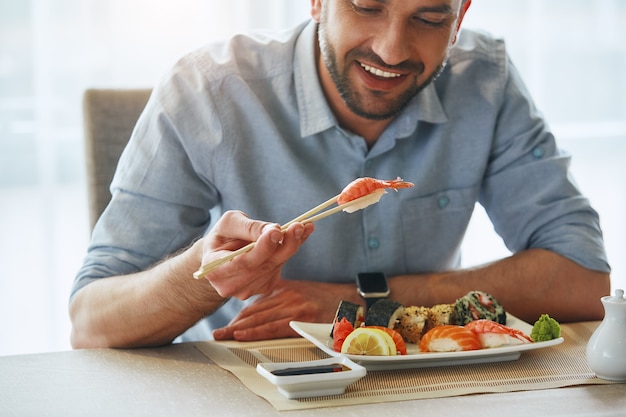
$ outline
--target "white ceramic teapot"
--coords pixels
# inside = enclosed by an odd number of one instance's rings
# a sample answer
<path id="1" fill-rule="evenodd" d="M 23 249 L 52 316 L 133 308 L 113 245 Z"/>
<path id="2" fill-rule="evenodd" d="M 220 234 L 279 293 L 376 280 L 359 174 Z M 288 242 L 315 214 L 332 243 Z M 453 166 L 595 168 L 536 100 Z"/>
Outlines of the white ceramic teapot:
<path id="1" fill-rule="evenodd" d="M 626 381 L 626 298 L 624 298 L 624 290 L 620 289 L 615 291 L 615 296 L 607 296 L 600 298 L 605 310 L 604 319 L 589 340 L 586 353 L 588 365 L 596 374 L 600 378 L 613 381 Z"/>

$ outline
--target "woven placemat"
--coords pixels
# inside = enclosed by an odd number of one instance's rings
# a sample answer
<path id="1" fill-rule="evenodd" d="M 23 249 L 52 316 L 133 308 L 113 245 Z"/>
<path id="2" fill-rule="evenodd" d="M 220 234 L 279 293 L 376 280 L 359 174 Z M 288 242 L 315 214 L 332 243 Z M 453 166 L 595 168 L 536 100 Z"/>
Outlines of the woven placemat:
<path id="1" fill-rule="evenodd" d="M 554 388 L 577 385 L 612 383 L 597 378 L 586 363 L 585 350 L 588 341 L 598 322 L 562 325 L 562 335 L 565 340 L 562 344 L 542 349 L 523 352 L 518 360 L 494 363 L 382 371 L 369 371 L 365 377 L 349 386 L 344 394 L 340 395 L 290 400 L 281 395 L 274 386 L 256 372 L 256 365 L 260 362 L 279 362 L 302 361 L 327 358 L 329 356 L 305 339 L 284 339 L 259 342 L 201 342 L 195 344 L 196 348 L 221 367 L 230 371 L 255 393 L 269 401 L 278 411 L 358 404 L 444 397 L 483 393 L 505 392 Z"/>

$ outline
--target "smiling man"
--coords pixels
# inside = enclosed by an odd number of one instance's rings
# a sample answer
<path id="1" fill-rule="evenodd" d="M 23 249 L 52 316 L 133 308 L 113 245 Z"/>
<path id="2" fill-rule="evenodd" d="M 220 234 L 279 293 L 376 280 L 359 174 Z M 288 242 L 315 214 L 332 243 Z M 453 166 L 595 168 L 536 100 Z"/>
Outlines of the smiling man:
<path id="1" fill-rule="evenodd" d="M 344 126 L 361 135 L 370 143 L 374 142 L 389 123 L 418 93 L 435 79 L 445 68 L 450 49 L 455 41 L 463 18 L 471 2 L 467 0 L 447 3 L 376 1 L 335 2 L 313 1 L 313 16 L 319 23 L 319 49 L 318 68 L 323 88 L 335 113 Z"/>
<path id="2" fill-rule="evenodd" d="M 570 157 L 558 149 L 554 137 L 530 97 L 501 40 L 460 28 L 471 1 L 453 0 L 311 0 L 313 19 L 283 33 L 239 35 L 226 42 L 208 45 L 182 58 L 155 89 L 120 161 L 112 186 L 112 200 L 95 228 L 85 261 L 76 278 L 70 302 L 74 347 L 141 346 L 167 343 L 173 340 L 222 339 L 253 340 L 294 336 L 288 321 L 330 322 L 341 299 L 365 305 L 355 286 L 356 274 L 382 272 L 388 279 L 389 297 L 406 305 L 428 306 L 452 302 L 474 289 L 492 294 L 513 314 L 529 322 L 546 313 L 561 321 L 600 319 L 604 313 L 599 298 L 609 292 L 609 272 L 598 215 L 577 188 L 568 171 Z M 333 196 L 358 176 L 391 179 L 401 176 L 416 187 L 386 196 L 377 204 L 355 213 L 331 216 L 317 223 L 304 244 L 287 233 L 287 256 L 255 270 L 247 259 L 215 269 L 211 281 L 191 278 L 212 245 L 204 245 L 216 211 L 239 210 L 256 219 L 282 224 Z M 485 265 L 462 270 L 460 247 L 476 203 L 482 204 L 512 255 Z M 249 281 L 244 292 L 218 292 L 211 283 L 228 283 L 230 275 L 238 283 Z"/>

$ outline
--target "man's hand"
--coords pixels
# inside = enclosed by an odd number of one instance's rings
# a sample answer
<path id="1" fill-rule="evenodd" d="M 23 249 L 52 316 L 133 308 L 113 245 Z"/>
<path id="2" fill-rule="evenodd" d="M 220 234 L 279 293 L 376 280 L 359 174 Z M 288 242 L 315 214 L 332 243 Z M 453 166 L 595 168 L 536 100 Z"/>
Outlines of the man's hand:
<path id="1" fill-rule="evenodd" d="M 291 320 L 309 322 L 331 323 L 340 301 L 346 299 L 354 299 L 357 303 L 355 284 L 335 284 L 304 281 L 280 280 L 272 292 L 259 297 L 253 304 L 241 311 L 239 315 L 234 318 L 228 326 L 214 331 L 213 335 L 216 340 L 234 339 L 244 341 L 271 339 L 296 336 L 295 332 L 288 326 Z"/>
<path id="2" fill-rule="evenodd" d="M 284 263 L 297 252 L 300 246 L 314 230 L 313 224 L 303 225 L 299 223 L 293 224 L 283 234 L 279 225 L 252 220 L 247 217 L 242 213 L 237 211 L 230 211 L 225 213 L 212 230 L 210 234 L 204 239 L 202 264 L 205 264 L 227 255 L 251 242 L 256 241 L 255 247 L 249 252 L 239 255 L 236 260 L 227 263 L 217 268 L 205 276 L 221 297 L 233 297 L 241 299 L 246 299 L 255 294 L 266 294 L 270 292 L 280 279 L 280 271 Z"/>

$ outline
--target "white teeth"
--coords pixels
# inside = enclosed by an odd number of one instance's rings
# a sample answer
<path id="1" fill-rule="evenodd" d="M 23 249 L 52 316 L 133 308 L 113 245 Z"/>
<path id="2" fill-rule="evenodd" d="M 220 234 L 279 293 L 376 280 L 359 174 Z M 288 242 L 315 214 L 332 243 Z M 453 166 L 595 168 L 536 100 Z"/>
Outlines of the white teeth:
<path id="1" fill-rule="evenodd" d="M 400 77 L 401 75 L 380 70 L 380 69 L 369 66 L 361 63 L 360 65 L 367 71 L 377 76 L 385 78 L 393 78 Z"/>

